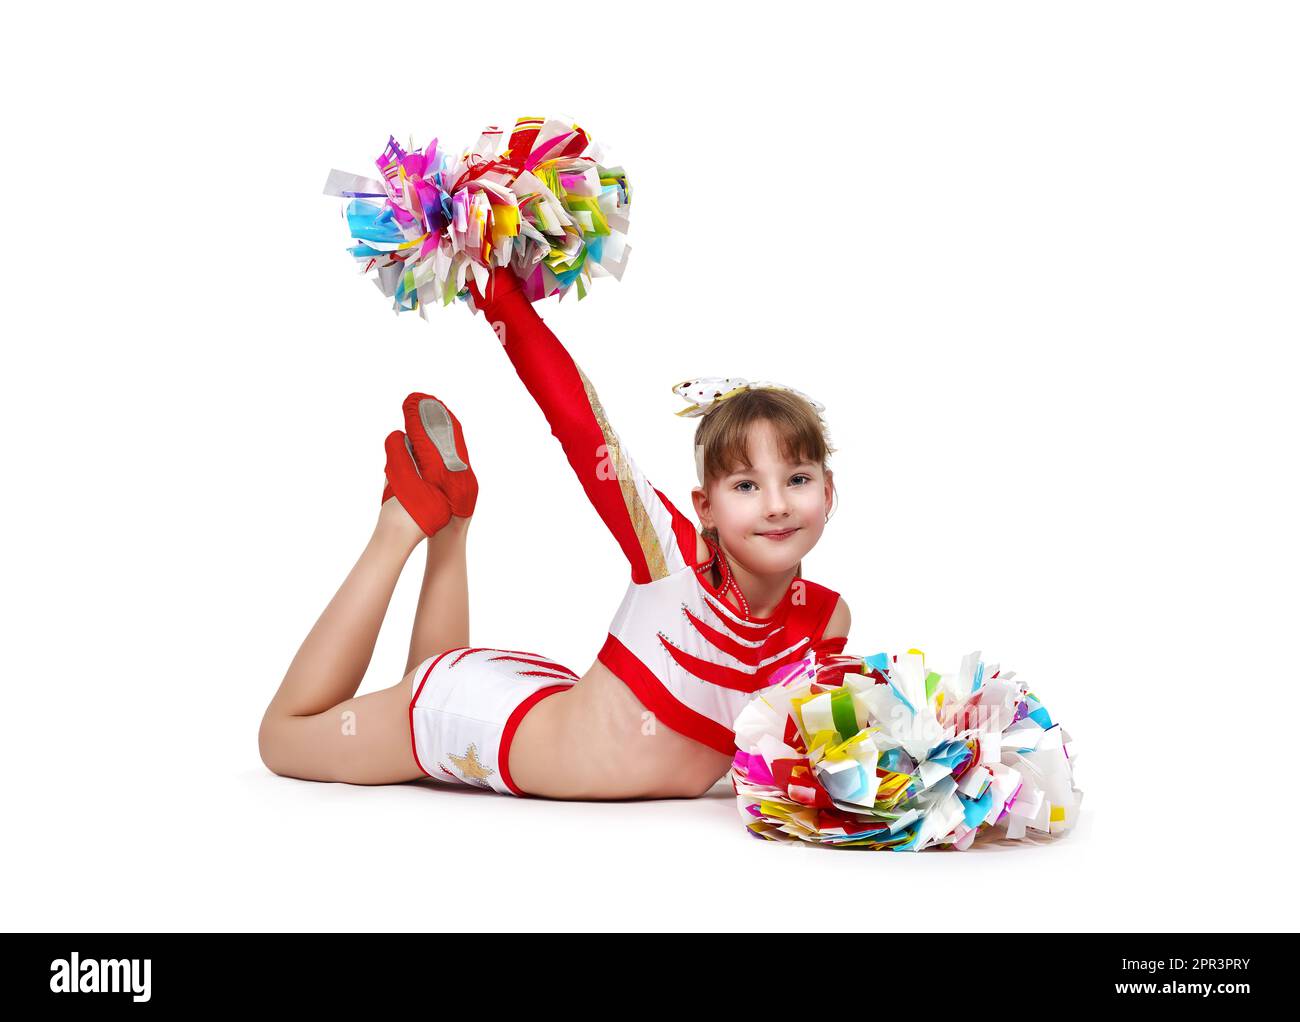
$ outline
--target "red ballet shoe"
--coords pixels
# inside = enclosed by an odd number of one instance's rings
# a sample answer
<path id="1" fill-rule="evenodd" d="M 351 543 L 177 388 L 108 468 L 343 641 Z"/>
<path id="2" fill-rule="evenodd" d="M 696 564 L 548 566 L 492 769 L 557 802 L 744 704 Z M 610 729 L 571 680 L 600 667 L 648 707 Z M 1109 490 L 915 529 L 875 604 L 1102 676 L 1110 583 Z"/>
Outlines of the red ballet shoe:
<path id="1" fill-rule="evenodd" d="M 409 395 L 403 404 L 407 436 L 412 447 L 414 460 L 423 479 L 441 490 L 449 503 L 452 515 L 467 518 L 472 515 L 477 500 L 478 484 L 469 459 L 461 424 L 443 402 L 431 395 L 417 392 Z"/>
<path id="2" fill-rule="evenodd" d="M 386 438 L 385 447 L 387 458 L 385 473 L 387 481 L 381 503 L 394 496 L 427 536 L 432 536 L 451 521 L 452 511 L 445 494 L 433 483 L 421 478 L 406 434 L 397 429 Z"/>

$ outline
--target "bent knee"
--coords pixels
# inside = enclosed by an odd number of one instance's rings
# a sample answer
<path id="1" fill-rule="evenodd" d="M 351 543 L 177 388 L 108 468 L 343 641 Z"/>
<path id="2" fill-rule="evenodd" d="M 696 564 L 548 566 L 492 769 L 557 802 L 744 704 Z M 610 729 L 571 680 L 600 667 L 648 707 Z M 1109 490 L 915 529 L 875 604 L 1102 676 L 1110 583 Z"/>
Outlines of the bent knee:
<path id="1" fill-rule="evenodd" d="M 280 776 L 289 776 L 284 764 L 280 757 L 280 743 L 276 725 L 276 719 L 269 714 L 263 718 L 259 728 L 258 737 L 258 747 L 261 760 L 268 770 Z"/>

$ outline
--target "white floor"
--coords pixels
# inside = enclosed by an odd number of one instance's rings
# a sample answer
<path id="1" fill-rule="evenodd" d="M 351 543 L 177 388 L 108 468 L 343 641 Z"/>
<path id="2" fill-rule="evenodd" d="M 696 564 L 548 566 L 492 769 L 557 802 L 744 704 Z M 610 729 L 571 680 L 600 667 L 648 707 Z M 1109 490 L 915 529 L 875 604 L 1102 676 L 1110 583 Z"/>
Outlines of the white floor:
<path id="1" fill-rule="evenodd" d="M 77 787 L 58 783 L 67 807 L 21 805 L 16 807 L 44 820 L 41 834 L 14 833 L 8 847 L 6 929 L 47 931 L 408 930 L 848 930 L 924 932 L 1277 930 L 1294 928 L 1295 897 L 1282 845 L 1255 848 L 1249 871 L 1227 838 L 1227 821 L 1179 841 L 1127 831 L 1138 822 L 1121 802 L 1096 815 L 1085 806 L 1080 826 L 1065 838 L 991 842 L 964 852 L 885 853 L 827 849 L 754 840 L 744 831 L 725 781 L 704 799 L 630 803 L 573 803 L 515 799 L 426 780 L 388 788 L 284 780 L 252 764 L 222 777 L 193 773 L 127 793 L 90 769 Z"/>

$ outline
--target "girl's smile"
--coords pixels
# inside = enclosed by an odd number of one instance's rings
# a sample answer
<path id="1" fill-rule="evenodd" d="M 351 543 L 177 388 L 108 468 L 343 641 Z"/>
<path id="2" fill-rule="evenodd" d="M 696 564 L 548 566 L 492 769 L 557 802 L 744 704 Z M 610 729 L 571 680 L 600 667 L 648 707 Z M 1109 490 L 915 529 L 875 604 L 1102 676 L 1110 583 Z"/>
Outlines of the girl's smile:
<path id="1" fill-rule="evenodd" d="M 831 474 L 816 463 L 801 461 L 782 450 L 773 422 L 759 419 L 748 436 L 746 464 L 740 465 L 711 487 L 696 489 L 696 510 L 707 527 L 714 527 L 742 588 L 747 586 L 758 603 L 765 603 L 768 599 L 760 594 L 769 589 L 778 593 L 788 585 L 789 575 L 797 571 L 802 558 L 819 542 L 832 500 Z"/>

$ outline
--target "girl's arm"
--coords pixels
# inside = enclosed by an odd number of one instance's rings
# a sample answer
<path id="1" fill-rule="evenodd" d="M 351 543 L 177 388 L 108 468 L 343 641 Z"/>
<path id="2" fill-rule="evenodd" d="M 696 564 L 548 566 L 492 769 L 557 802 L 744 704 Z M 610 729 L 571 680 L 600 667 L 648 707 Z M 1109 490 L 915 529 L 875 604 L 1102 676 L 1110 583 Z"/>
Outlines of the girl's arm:
<path id="1" fill-rule="evenodd" d="M 829 658 L 843 654 L 847 643 L 847 638 L 851 623 L 850 611 L 846 601 L 840 596 L 820 638 L 810 647 L 809 652 L 820 658 Z M 828 668 L 825 677 L 840 679 L 836 684 L 842 684 L 843 675 L 851 670 L 851 666 L 843 668 Z"/>
<path id="2" fill-rule="evenodd" d="M 821 636 L 813 645 L 812 650 L 822 654 L 841 654 L 845 647 L 851 624 L 851 615 L 846 601 L 840 596 Z"/>
<path id="3" fill-rule="evenodd" d="M 696 561 L 697 530 L 639 470 L 607 418 L 594 387 L 524 295 L 519 279 L 507 268 L 492 269 L 484 296 L 470 278 L 476 306 L 482 309 L 522 382 L 543 412 L 587 496 L 627 556 L 635 583 L 651 582 Z"/>

